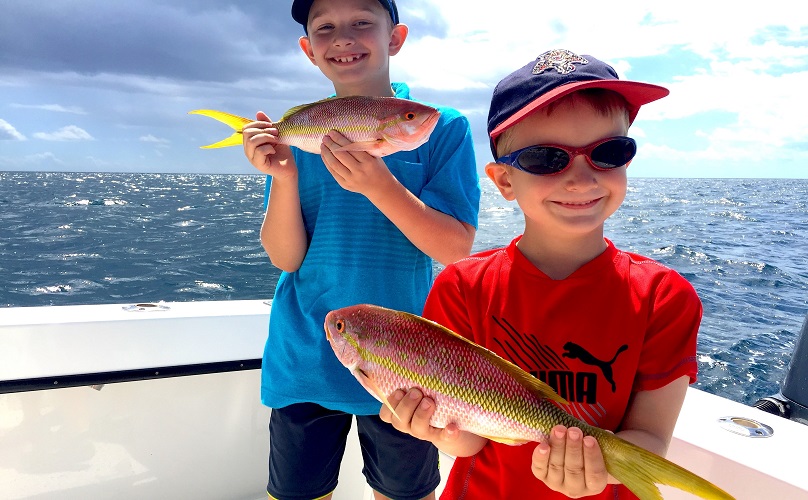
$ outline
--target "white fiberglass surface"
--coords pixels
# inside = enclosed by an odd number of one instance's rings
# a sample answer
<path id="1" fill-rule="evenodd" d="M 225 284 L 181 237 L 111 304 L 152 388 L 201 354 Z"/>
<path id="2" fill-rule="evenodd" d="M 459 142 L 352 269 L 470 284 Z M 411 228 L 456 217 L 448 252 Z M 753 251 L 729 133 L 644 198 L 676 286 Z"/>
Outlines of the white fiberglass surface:
<path id="1" fill-rule="evenodd" d="M 133 312 L 125 310 L 126 304 L 13 308 L 0 311 L 0 380 L 16 380 L 30 378 L 70 375 L 261 358 L 268 327 L 270 306 L 259 300 L 249 301 L 226 301 L 167 303 L 170 309 Z"/>
<path id="2" fill-rule="evenodd" d="M 0 482 L 3 499 L 177 498 L 214 499 L 229 498 L 238 499 L 265 498 L 265 483 L 269 409 L 258 403 L 258 370 L 105 385 L 100 391 L 86 387 L 80 387 L 0 395 Z"/>
<path id="3" fill-rule="evenodd" d="M 667 458 L 704 477 L 727 491 L 739 500 L 767 498 L 786 499 L 808 499 L 808 477 L 805 473 L 804 461 L 793 458 L 802 443 L 808 443 L 808 427 L 733 401 L 690 388 L 678 420 Z M 739 417 L 756 421 L 769 426 L 774 430 L 774 434 L 767 438 L 745 437 L 722 428 L 718 420 L 724 417 Z M 662 487 L 665 500 L 675 500 L 695 497 L 679 490 Z"/>

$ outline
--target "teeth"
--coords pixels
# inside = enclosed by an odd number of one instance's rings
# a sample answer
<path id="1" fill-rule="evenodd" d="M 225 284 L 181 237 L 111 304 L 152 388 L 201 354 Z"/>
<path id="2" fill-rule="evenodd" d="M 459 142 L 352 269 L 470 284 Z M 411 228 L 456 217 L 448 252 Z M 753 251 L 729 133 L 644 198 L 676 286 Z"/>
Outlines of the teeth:
<path id="1" fill-rule="evenodd" d="M 336 57 L 335 60 L 342 63 L 346 63 L 351 62 L 359 58 L 357 57 L 359 56 L 348 56 L 346 57 Z"/>

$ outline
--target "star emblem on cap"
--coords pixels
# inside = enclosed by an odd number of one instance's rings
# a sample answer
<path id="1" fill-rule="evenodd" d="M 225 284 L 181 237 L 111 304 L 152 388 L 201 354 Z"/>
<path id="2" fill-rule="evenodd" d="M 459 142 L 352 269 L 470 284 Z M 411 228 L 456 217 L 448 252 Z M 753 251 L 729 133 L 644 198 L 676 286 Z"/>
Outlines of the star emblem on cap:
<path id="1" fill-rule="evenodd" d="M 586 59 L 568 50 L 562 49 L 556 49 L 545 52 L 538 57 L 536 64 L 532 70 L 532 74 L 537 75 L 549 69 L 554 69 L 560 74 L 567 74 L 575 71 L 574 63 L 585 64 L 590 62 Z"/>

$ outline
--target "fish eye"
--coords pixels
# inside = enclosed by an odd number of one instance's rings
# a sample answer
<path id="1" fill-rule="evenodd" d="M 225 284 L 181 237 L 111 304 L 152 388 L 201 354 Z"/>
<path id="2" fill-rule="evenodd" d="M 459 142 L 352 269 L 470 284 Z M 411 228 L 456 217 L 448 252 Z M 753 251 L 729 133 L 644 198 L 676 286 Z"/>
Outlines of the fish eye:
<path id="1" fill-rule="evenodd" d="M 407 120 L 411 120 L 415 119 L 416 115 L 414 112 L 409 112 L 405 114 L 405 119 Z"/>
<path id="2" fill-rule="evenodd" d="M 335 323 L 335 327 L 338 333 L 343 333 L 345 330 L 345 324 L 344 320 L 340 319 L 338 319 Z"/>

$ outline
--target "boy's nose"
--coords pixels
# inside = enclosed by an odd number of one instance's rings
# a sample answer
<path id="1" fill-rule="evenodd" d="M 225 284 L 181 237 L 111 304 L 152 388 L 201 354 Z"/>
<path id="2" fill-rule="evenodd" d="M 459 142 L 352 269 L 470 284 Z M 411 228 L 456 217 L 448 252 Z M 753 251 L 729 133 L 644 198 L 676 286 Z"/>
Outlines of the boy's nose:
<path id="1" fill-rule="evenodd" d="M 589 161 L 584 154 L 579 154 L 572 158 L 572 162 L 565 173 L 568 186 L 581 186 L 597 184 L 596 177 L 597 170 L 589 163 Z"/>
<path id="2" fill-rule="evenodd" d="M 334 44 L 338 46 L 346 46 L 350 45 L 354 43 L 354 39 L 352 35 L 348 29 L 336 29 L 334 36 Z"/>

